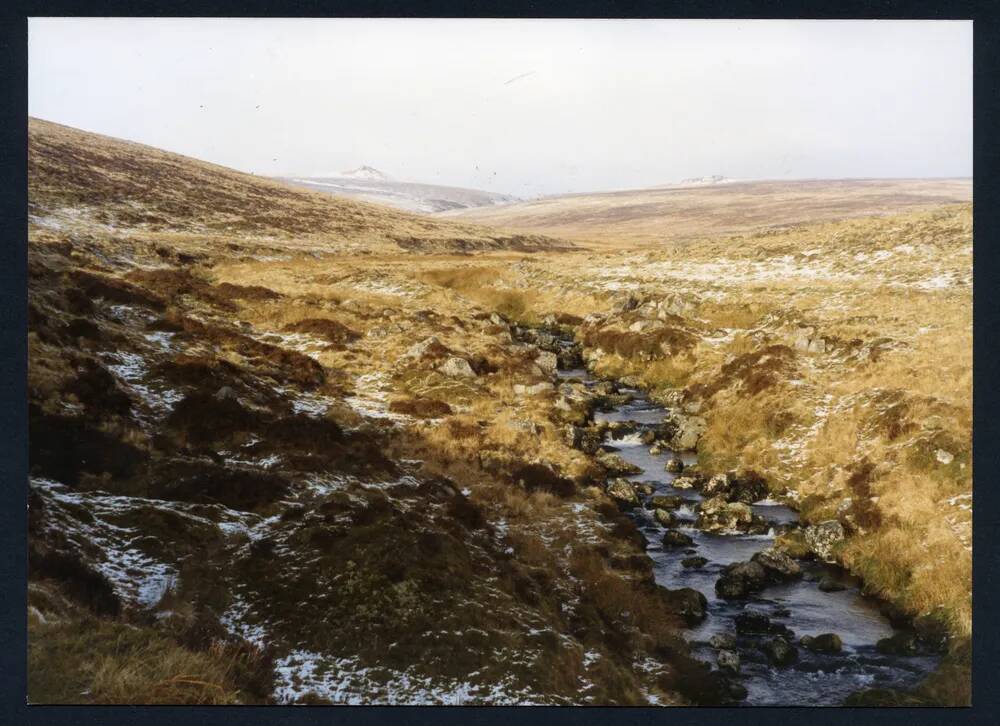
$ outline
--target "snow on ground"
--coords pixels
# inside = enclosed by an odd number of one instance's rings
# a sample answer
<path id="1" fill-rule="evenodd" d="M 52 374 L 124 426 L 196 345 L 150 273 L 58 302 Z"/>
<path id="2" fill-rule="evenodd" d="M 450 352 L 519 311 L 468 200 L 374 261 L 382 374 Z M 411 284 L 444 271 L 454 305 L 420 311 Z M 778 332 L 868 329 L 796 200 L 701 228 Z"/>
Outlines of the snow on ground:
<path id="1" fill-rule="evenodd" d="M 479 684 L 466 680 L 431 678 L 411 668 L 403 671 L 384 667 L 364 667 L 357 657 L 340 657 L 303 650 L 297 650 L 276 661 L 278 684 L 275 690 L 276 701 L 280 704 L 293 703 L 310 693 L 338 704 L 357 705 L 451 705 L 474 704 L 507 705 L 533 705 L 539 703 L 537 695 L 516 690 L 512 675 L 498 682 Z"/>

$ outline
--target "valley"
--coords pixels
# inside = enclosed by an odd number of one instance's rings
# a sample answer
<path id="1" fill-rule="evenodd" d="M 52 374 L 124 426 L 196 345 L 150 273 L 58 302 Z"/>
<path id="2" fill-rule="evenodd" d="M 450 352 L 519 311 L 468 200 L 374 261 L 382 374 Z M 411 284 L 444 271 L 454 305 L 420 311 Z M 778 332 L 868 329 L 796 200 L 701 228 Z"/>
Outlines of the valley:
<path id="1" fill-rule="evenodd" d="M 972 462 L 972 208 L 968 180 L 730 183 L 687 188 L 572 196 L 423 216 L 257 178 L 170 153 L 31 119 L 29 158 L 29 700 L 34 703 L 248 703 L 668 705 L 789 703 L 815 690 L 829 705 L 962 704 L 970 699 Z M 842 617 L 818 617 L 832 601 Z"/>

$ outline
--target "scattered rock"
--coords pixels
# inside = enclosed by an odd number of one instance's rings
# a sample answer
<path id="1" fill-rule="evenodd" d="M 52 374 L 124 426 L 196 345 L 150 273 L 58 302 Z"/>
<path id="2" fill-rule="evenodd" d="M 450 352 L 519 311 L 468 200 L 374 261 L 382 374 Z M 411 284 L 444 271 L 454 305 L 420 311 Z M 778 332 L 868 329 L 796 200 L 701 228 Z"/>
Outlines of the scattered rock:
<path id="1" fill-rule="evenodd" d="M 828 574 L 823 576 L 820 580 L 818 586 L 818 590 L 825 592 L 834 592 L 846 590 L 846 586 L 834 577 Z"/>
<path id="2" fill-rule="evenodd" d="M 731 633 L 716 633 L 709 638 L 709 643 L 713 648 L 720 649 L 735 649 L 737 641 L 736 636 Z"/>
<path id="3" fill-rule="evenodd" d="M 237 400 L 238 397 L 235 390 L 229 386 L 223 386 L 214 394 L 214 398 L 221 401 L 228 400 Z"/>
<path id="4" fill-rule="evenodd" d="M 670 511 L 663 509 L 655 509 L 654 513 L 654 517 L 656 521 L 665 527 L 670 527 L 677 523 L 674 516 Z"/>
<path id="5" fill-rule="evenodd" d="M 664 535 L 662 541 L 663 546 L 668 548 L 685 547 L 692 545 L 693 541 L 691 537 L 677 530 L 669 530 Z"/>
<path id="6" fill-rule="evenodd" d="M 723 532 L 746 532 L 759 533 L 766 532 L 768 527 L 765 521 L 753 513 L 749 505 L 739 502 L 728 502 L 723 495 L 704 500 L 699 504 L 696 526 L 703 531 L 716 533 Z"/>
<path id="7" fill-rule="evenodd" d="M 701 592 L 692 588 L 681 588 L 676 590 L 661 590 L 671 610 L 679 614 L 688 626 L 702 622 L 707 615 L 707 600 Z"/>
<path id="8" fill-rule="evenodd" d="M 558 367 L 558 358 L 555 353 L 547 351 L 542 351 L 535 359 L 535 364 L 547 375 L 553 375 L 556 371 Z"/>
<path id="9" fill-rule="evenodd" d="M 669 473 L 679 473 L 683 470 L 684 466 L 682 461 L 678 458 L 669 458 L 665 465 L 665 470 Z"/>
<path id="10" fill-rule="evenodd" d="M 467 360 L 463 358 L 453 356 L 448 358 L 445 362 L 438 367 L 438 371 L 444 374 L 452 377 L 467 378 L 476 378 L 476 374 Z"/>
<path id="11" fill-rule="evenodd" d="M 690 476 L 683 476 L 675 478 L 671 483 L 671 486 L 676 489 L 695 489 L 698 485 L 698 479 Z"/>
<path id="12" fill-rule="evenodd" d="M 845 537 L 845 532 L 841 523 L 837 520 L 828 520 L 805 528 L 804 534 L 806 542 L 817 557 L 828 562 L 835 562 L 834 549 Z"/>
<path id="13" fill-rule="evenodd" d="M 648 508 L 657 509 L 664 509 L 673 510 L 678 508 L 689 501 L 677 495 L 653 495 L 647 503 Z"/>
<path id="14" fill-rule="evenodd" d="M 632 482 L 622 478 L 617 478 L 610 481 L 606 487 L 606 493 L 622 507 L 630 509 L 639 504 L 639 499 Z"/>
<path id="15" fill-rule="evenodd" d="M 880 639 L 876 644 L 876 648 L 879 653 L 890 655 L 909 656 L 917 655 L 920 651 L 920 645 L 918 637 L 915 633 L 906 631 L 900 631 L 887 638 Z"/>
<path id="16" fill-rule="evenodd" d="M 953 462 L 955 458 L 953 454 L 943 449 L 938 449 L 935 453 L 936 460 L 940 463 L 947 466 Z"/>
<path id="17" fill-rule="evenodd" d="M 785 667 L 798 661 L 798 652 L 796 648 L 782 638 L 773 638 L 764 643 L 761 648 L 771 664 L 780 667 Z"/>
<path id="18" fill-rule="evenodd" d="M 766 571 L 768 578 L 774 581 L 791 581 L 802 577 L 802 570 L 798 563 L 786 554 L 772 547 L 756 553 L 751 559 L 761 565 Z"/>
<path id="19" fill-rule="evenodd" d="M 609 475 L 616 476 L 636 474 L 642 472 L 641 468 L 632 464 L 627 462 L 618 455 L 610 452 L 601 452 L 595 456 L 598 463 L 606 469 Z"/>
<path id="20" fill-rule="evenodd" d="M 842 649 L 842 640 L 837 634 L 831 633 L 826 633 L 815 636 L 803 636 L 800 640 L 800 644 L 804 647 L 815 652 L 826 653 L 839 653 Z"/>
<path id="21" fill-rule="evenodd" d="M 755 561 L 732 563 L 726 567 L 715 585 L 715 590 L 718 596 L 725 599 L 742 599 L 761 589 L 768 583 L 767 572 L 762 565 Z"/>
<path id="22" fill-rule="evenodd" d="M 706 498 L 720 496 L 725 498 L 728 495 L 730 486 L 730 479 L 727 473 L 713 475 L 702 487 L 702 493 Z"/>
<path id="23" fill-rule="evenodd" d="M 411 346 L 404 355 L 404 357 L 417 359 L 421 359 L 428 356 L 440 356 L 447 353 L 447 349 L 436 336 L 431 336 Z"/>
<path id="24" fill-rule="evenodd" d="M 681 562 L 682 567 L 687 568 L 697 568 L 702 567 L 708 562 L 707 558 L 699 556 L 685 557 Z"/>
<path id="25" fill-rule="evenodd" d="M 738 673 L 740 668 L 740 658 L 737 652 L 730 650 L 720 650 L 717 654 L 717 663 L 720 669 L 734 673 Z"/>

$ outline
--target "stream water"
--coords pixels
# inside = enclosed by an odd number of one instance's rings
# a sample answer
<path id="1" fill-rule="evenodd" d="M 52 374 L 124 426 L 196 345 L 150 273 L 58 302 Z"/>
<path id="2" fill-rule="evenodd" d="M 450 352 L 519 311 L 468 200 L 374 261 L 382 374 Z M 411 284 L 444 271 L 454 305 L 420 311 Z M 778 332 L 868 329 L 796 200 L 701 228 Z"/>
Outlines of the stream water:
<path id="1" fill-rule="evenodd" d="M 656 583 L 671 589 L 690 587 L 702 592 L 708 600 L 708 617 L 700 624 L 686 631 L 694 656 L 715 665 L 717 651 L 708 642 L 715 633 L 735 634 L 734 617 L 745 611 L 758 611 L 793 630 L 796 643 L 801 636 L 834 633 L 841 637 L 844 648 L 837 654 L 814 653 L 798 645 L 799 662 L 782 668 L 771 666 L 759 646 L 772 636 L 738 635 L 736 648 L 741 662 L 738 679 L 747 690 L 746 705 L 840 705 L 849 694 L 865 688 L 910 688 L 937 666 L 937 656 L 891 656 L 877 652 L 876 642 L 896 632 L 880 611 L 876 602 L 860 593 L 857 582 L 835 567 L 803 561 L 803 580 L 771 586 L 745 600 L 726 600 L 716 597 L 714 586 L 725 564 L 747 560 L 773 543 L 774 533 L 765 535 L 709 534 L 694 528 L 695 508 L 701 496 L 691 489 L 676 489 L 671 485 L 677 475 L 665 471 L 666 460 L 677 456 L 687 465 L 696 463 L 696 455 L 669 451 L 653 455 L 635 434 L 616 440 L 605 440 L 624 460 L 642 469 L 629 479 L 655 484 L 655 494 L 678 495 L 690 501 L 677 510 L 678 528 L 694 540 L 693 548 L 663 548 L 660 544 L 666 529 L 655 520 L 652 511 L 638 506 L 631 515 L 649 542 L 647 553 L 653 559 Z M 633 395 L 633 400 L 608 412 L 595 414 L 595 421 L 635 422 L 643 427 L 656 427 L 668 413 L 638 390 L 621 389 Z M 777 527 L 797 523 L 797 513 L 790 508 L 765 501 L 752 505 L 755 512 Z M 817 581 L 826 574 L 839 580 L 846 588 L 832 593 L 819 590 Z M 596 382 L 584 369 L 560 372 L 562 378 L 581 380 L 589 385 Z M 682 567 L 681 560 L 694 555 L 707 558 L 702 567 Z"/>

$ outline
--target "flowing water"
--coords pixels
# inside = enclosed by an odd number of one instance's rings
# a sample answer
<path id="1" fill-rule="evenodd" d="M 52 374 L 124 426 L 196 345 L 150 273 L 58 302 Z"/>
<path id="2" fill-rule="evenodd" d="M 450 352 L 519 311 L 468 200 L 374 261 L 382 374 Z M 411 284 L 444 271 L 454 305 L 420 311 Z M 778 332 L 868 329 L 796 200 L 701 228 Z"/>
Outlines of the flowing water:
<path id="1" fill-rule="evenodd" d="M 766 535 L 710 534 L 694 528 L 695 506 L 702 496 L 690 489 L 675 489 L 671 484 L 677 475 L 664 471 L 667 459 L 678 456 L 686 465 L 697 463 L 695 454 L 668 451 L 653 455 L 637 434 L 606 441 L 622 458 L 643 470 L 629 479 L 655 484 L 655 494 L 679 495 L 690 501 L 676 512 L 679 529 L 693 538 L 694 548 L 664 549 L 660 543 L 666 529 L 654 519 L 652 511 L 636 507 L 632 516 L 649 541 L 647 552 L 652 559 L 657 583 L 671 589 L 690 587 L 702 592 L 708 600 L 708 618 L 686 632 L 695 656 L 714 665 L 717 651 L 708 642 L 715 633 L 735 633 L 734 617 L 744 611 L 761 612 L 794 631 L 796 642 L 801 636 L 835 632 L 843 641 L 843 650 L 836 654 L 814 653 L 798 645 L 799 662 L 783 668 L 772 667 L 759 647 L 769 636 L 739 635 L 736 649 L 742 661 L 738 678 L 748 692 L 746 705 L 839 705 L 850 693 L 867 688 L 910 688 L 936 667 L 938 659 L 933 656 L 905 657 L 879 654 L 875 642 L 896 632 L 880 612 L 877 603 L 861 594 L 857 582 L 838 569 L 818 563 L 802 563 L 805 578 L 799 581 L 771 586 L 746 600 L 727 601 L 716 597 L 714 587 L 725 564 L 749 560 L 753 554 L 772 545 L 774 532 Z M 595 421 L 633 422 L 652 428 L 663 421 L 667 410 L 649 401 L 640 390 L 622 389 L 634 396 L 632 401 L 609 412 L 595 414 Z M 753 509 L 777 528 L 797 522 L 796 512 L 782 505 L 765 501 L 754 504 Z M 818 589 L 818 581 L 824 574 L 836 578 L 846 589 L 828 593 Z M 594 383 L 585 370 L 561 371 L 561 377 Z M 684 568 L 680 561 L 693 554 L 708 559 L 702 567 Z"/>

